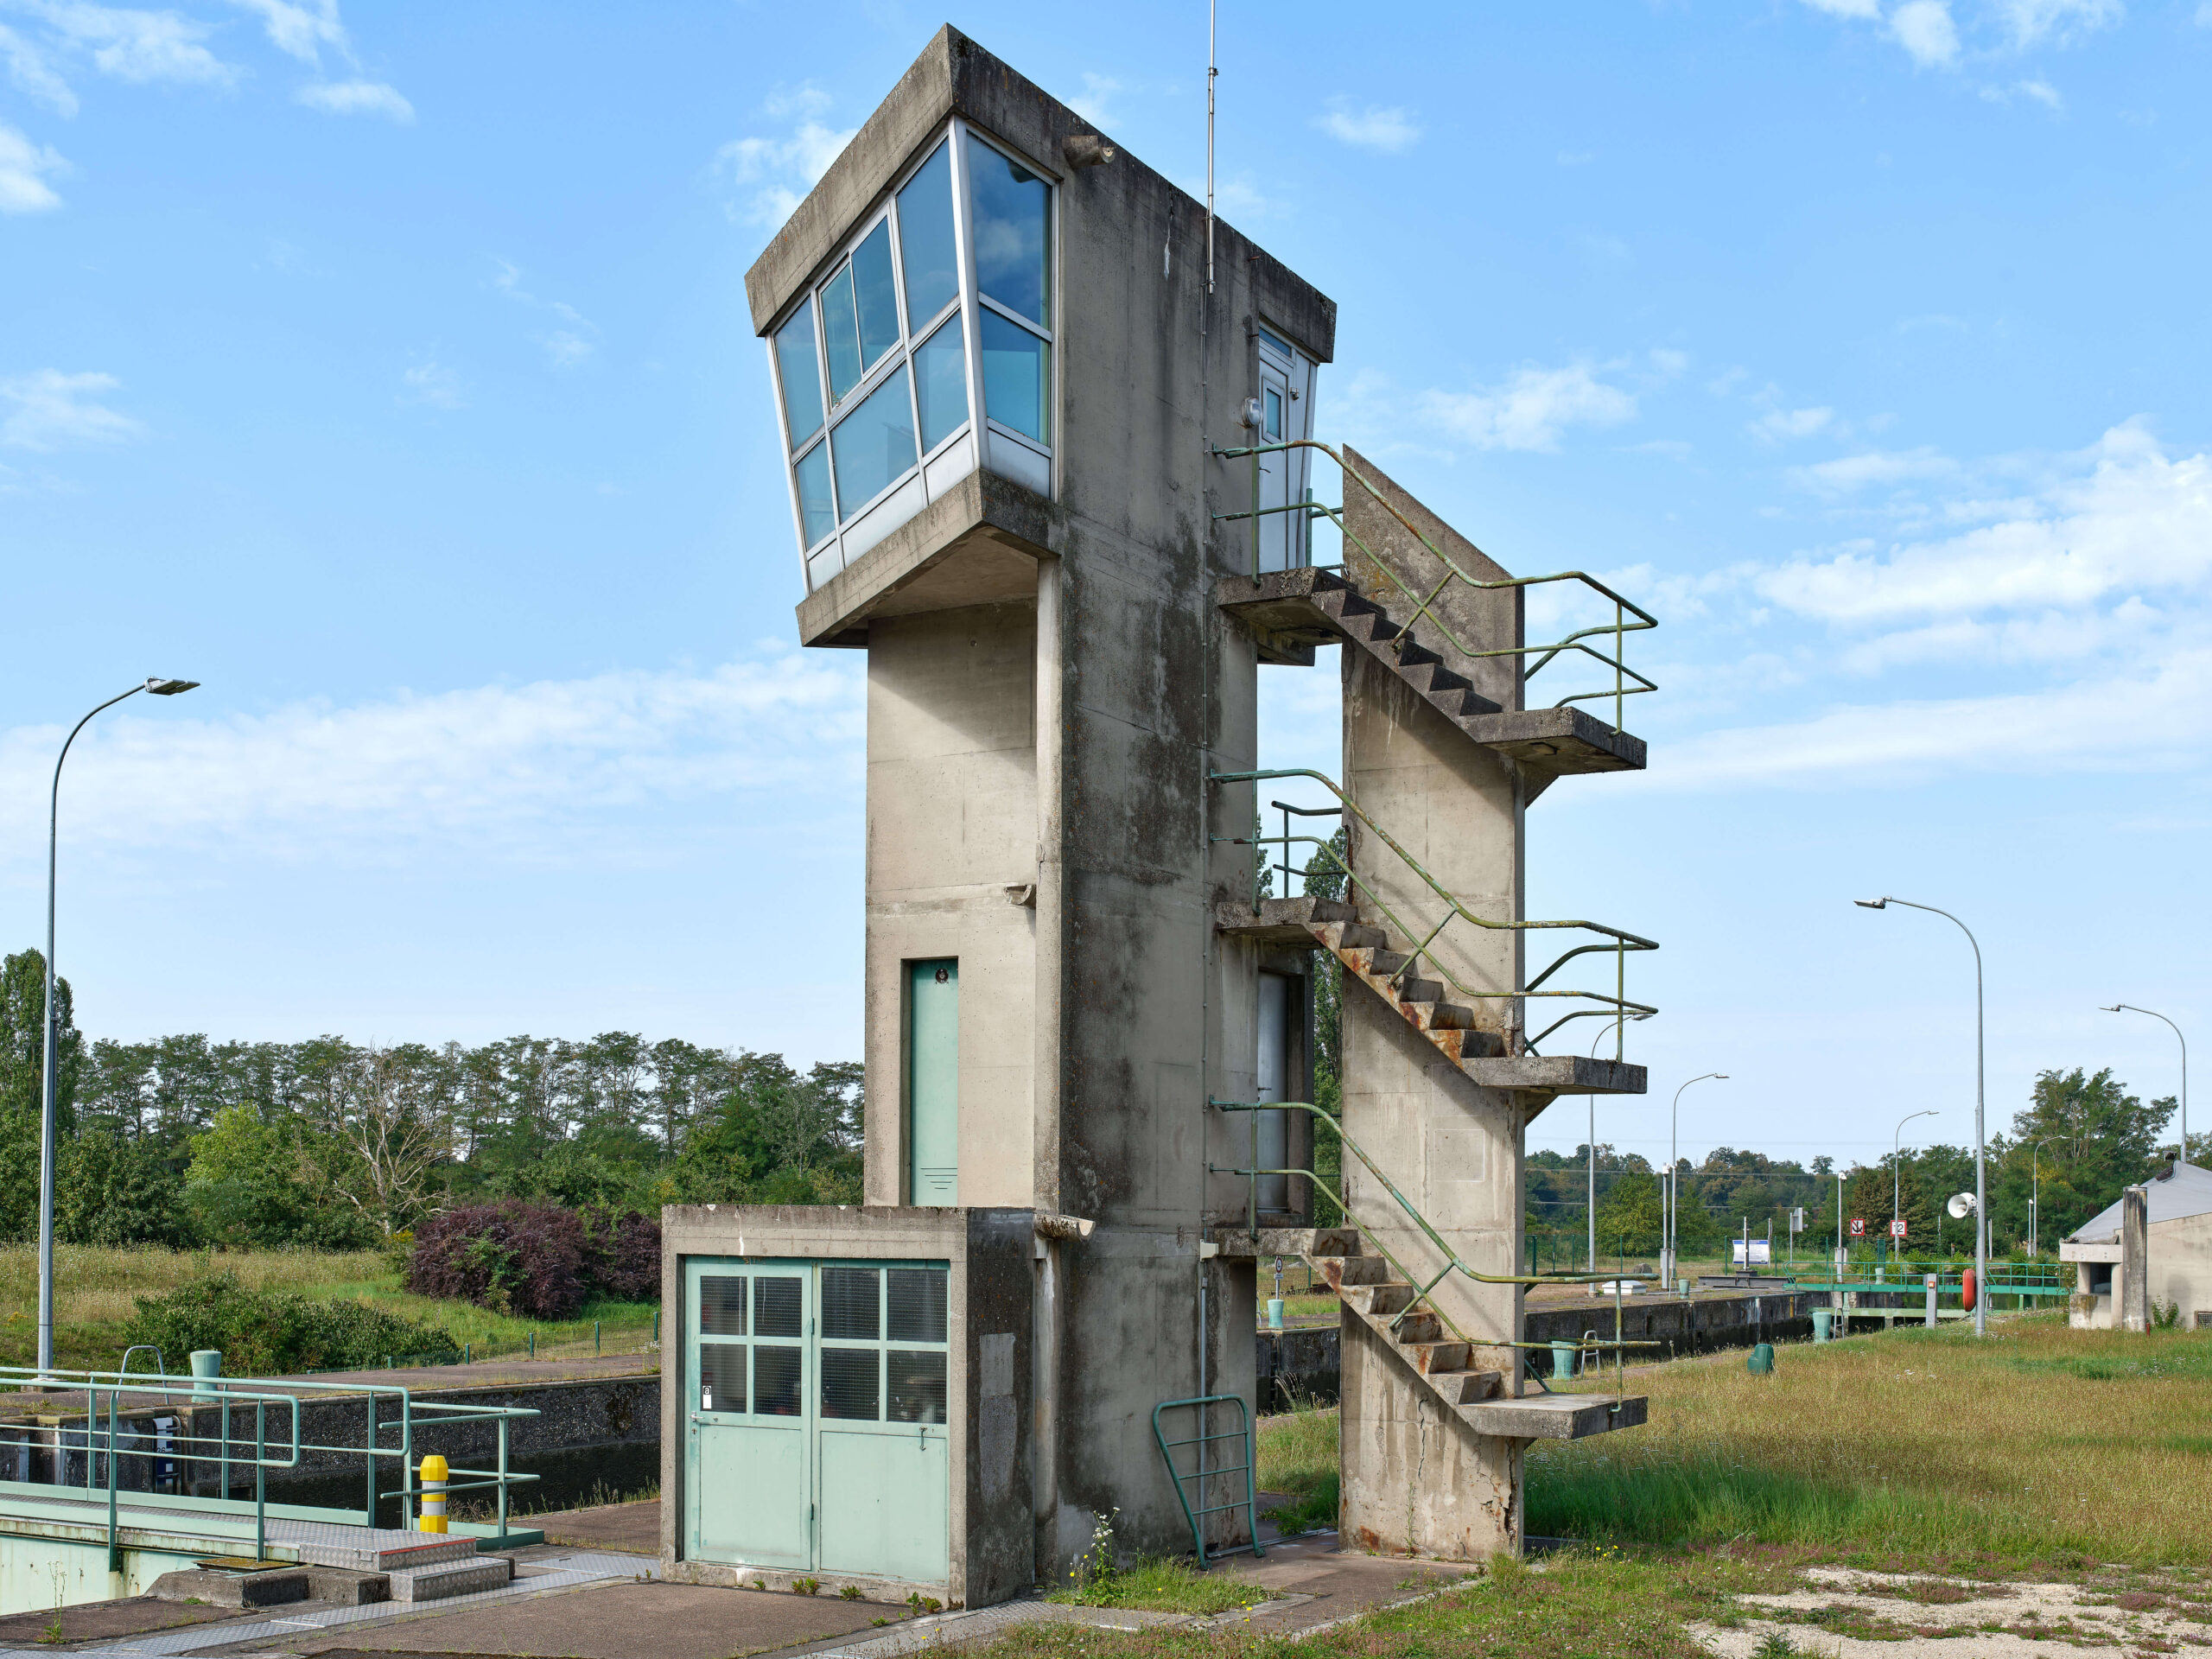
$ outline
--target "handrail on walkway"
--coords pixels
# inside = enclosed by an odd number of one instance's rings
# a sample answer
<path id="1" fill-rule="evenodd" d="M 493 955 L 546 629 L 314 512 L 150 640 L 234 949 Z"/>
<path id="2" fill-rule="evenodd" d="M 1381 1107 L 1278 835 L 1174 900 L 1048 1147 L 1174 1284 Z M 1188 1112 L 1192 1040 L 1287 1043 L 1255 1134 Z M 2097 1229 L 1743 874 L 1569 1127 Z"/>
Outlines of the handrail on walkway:
<path id="1" fill-rule="evenodd" d="M 1332 447 L 1310 439 L 1277 444 L 1212 449 L 1217 459 L 1251 458 L 1253 505 L 1250 511 L 1211 515 L 1217 523 L 1249 521 L 1252 524 L 1251 575 L 1261 575 L 1260 521 L 1275 514 L 1302 514 L 1309 520 L 1325 517 L 1414 607 L 1411 620 L 1424 618 L 1462 655 L 1471 658 L 1537 657 L 1523 672 L 1524 682 L 1563 653 L 1580 653 L 1614 671 L 1612 689 L 1577 692 L 1561 698 L 1554 707 L 1565 707 L 1580 701 L 1611 697 L 1615 703 L 1613 730 L 1621 731 L 1624 697 L 1656 690 L 1657 683 L 1624 664 L 1626 633 L 1656 628 L 1657 619 L 1601 582 L 1580 569 L 1537 576 L 1484 580 L 1471 576 Z M 1268 507 L 1261 503 L 1262 455 L 1313 449 L 1336 461 L 1348 481 L 1357 483 L 1444 565 L 1446 575 L 1426 595 L 1414 591 L 1344 524 L 1343 509 L 1313 501 L 1310 489 L 1303 499 Z M 1436 600 L 1455 582 L 1478 590 L 1528 588 L 1558 582 L 1579 582 L 1614 604 L 1613 622 L 1573 631 L 1547 645 L 1481 648 L 1461 640 L 1433 608 Z M 1611 656 L 1584 642 L 1605 633 L 1613 636 Z"/>
<path id="2" fill-rule="evenodd" d="M 454 1468 L 442 1490 L 447 1495 L 494 1487 L 499 1534 L 506 1534 L 511 1484 L 537 1482 L 538 1476 L 509 1469 L 511 1424 L 540 1415 L 534 1408 L 417 1400 L 405 1386 L 350 1382 L 186 1376 L 137 1372 L 0 1366 L 0 1399 L 9 1391 L 86 1395 L 84 1491 L 96 1491 L 97 1456 L 105 1452 L 111 1569 L 122 1570 L 118 1526 L 119 1459 L 130 1457 L 169 1460 L 194 1458 L 218 1464 L 223 1498 L 229 1500 L 233 1465 L 254 1471 L 254 1548 L 258 1560 L 267 1550 L 266 1478 L 269 1469 L 297 1469 L 302 1452 L 362 1455 L 366 1468 L 363 1525 L 374 1529 L 380 1498 L 399 1497 L 404 1524 L 423 1494 L 415 1472 L 416 1416 L 422 1414 L 427 1428 L 488 1421 L 497 1424 L 497 1468 L 490 1471 Z M 302 1395 L 365 1395 L 365 1433 L 360 1444 L 335 1445 L 301 1440 Z M 158 1440 L 120 1423 L 124 1395 L 159 1395 L 162 1405 L 176 1410 L 179 1394 L 187 1397 L 179 1421 L 193 1427 Z M 232 1413 L 249 1403 L 255 1408 L 251 1442 L 232 1440 Z M 62 1482 L 72 1432 L 66 1425 L 56 1432 L 56 1490 L 74 1490 Z M 377 1465 L 379 1459 L 398 1461 L 400 1486 L 379 1491 Z M 217 1408 L 217 1432 L 200 1433 L 191 1414 L 203 1407 Z M 270 1408 L 283 1407 L 289 1432 L 270 1443 Z M 397 1426 L 399 1445 L 380 1445 L 381 1431 Z M 382 1417 L 379 1404 L 388 1397 L 398 1406 L 396 1417 Z M 102 1438 L 99 1419 L 104 1405 L 108 1421 Z M 130 1438 L 155 1444 L 124 1445 Z"/>
<path id="3" fill-rule="evenodd" d="M 1445 887 L 1333 780 L 1316 770 L 1297 768 L 1209 773 L 1209 781 L 1217 785 L 1285 779 L 1309 779 L 1322 784 L 1340 803 L 1338 809 L 1285 809 L 1284 833 L 1275 837 L 1262 836 L 1255 792 L 1252 837 L 1212 837 L 1213 841 L 1255 847 L 1252 904 L 1257 910 L 1267 866 L 1265 847 L 1280 844 L 1284 849 L 1280 868 L 1289 877 L 1289 846 L 1294 842 L 1310 844 L 1410 942 L 1406 965 L 1391 976 L 1394 982 L 1413 977 L 1414 967 L 1424 961 L 1460 995 L 1471 999 L 1574 998 L 1597 1005 L 1567 1013 L 1522 1042 L 1528 1052 L 1567 1022 L 1584 1017 L 1610 1018 L 1616 1022 L 1616 1061 L 1624 1055 L 1624 1029 L 1630 1016 L 1648 1017 L 1656 1007 L 1629 1000 L 1625 991 L 1625 955 L 1659 949 L 1657 943 L 1608 925 L 1582 919 L 1498 921 L 1478 916 Z M 1516 990 L 1481 990 L 1465 984 L 1431 949 L 1438 937 L 1457 918 L 1484 930 L 1516 931 L 1583 930 L 1611 941 L 1571 947 Z M 1446 907 L 1440 919 L 1425 930 L 1409 925 L 1351 868 L 1349 860 L 1322 837 L 1290 835 L 1287 815 L 1325 816 L 1347 811 L 1392 851 Z M 1612 993 L 1539 988 L 1571 959 L 1588 953 L 1611 953 L 1616 957 L 1616 984 Z M 1313 859 L 1310 856 L 1304 874 L 1313 874 Z"/>

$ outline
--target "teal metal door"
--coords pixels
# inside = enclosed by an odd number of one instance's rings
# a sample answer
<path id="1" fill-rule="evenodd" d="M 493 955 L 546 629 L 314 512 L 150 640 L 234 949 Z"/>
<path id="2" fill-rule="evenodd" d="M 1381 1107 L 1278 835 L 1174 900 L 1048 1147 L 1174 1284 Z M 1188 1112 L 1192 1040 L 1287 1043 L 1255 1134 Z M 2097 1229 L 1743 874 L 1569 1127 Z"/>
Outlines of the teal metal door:
<path id="1" fill-rule="evenodd" d="M 950 1571 L 948 1267 L 941 1264 L 694 1259 L 687 1262 L 687 1499 L 690 1558 L 785 1569 L 815 1569 L 939 1583 Z"/>
<path id="2" fill-rule="evenodd" d="M 907 995 L 907 1090 L 910 1158 L 910 1201 L 916 1205 L 952 1205 L 957 1203 L 958 960 L 942 959 L 909 963 Z"/>
<path id="3" fill-rule="evenodd" d="M 804 1569 L 813 1561 L 810 1343 L 813 1270 L 805 1264 L 694 1260 L 687 1263 L 687 1307 L 690 1315 L 686 1486 L 692 1559 Z"/>

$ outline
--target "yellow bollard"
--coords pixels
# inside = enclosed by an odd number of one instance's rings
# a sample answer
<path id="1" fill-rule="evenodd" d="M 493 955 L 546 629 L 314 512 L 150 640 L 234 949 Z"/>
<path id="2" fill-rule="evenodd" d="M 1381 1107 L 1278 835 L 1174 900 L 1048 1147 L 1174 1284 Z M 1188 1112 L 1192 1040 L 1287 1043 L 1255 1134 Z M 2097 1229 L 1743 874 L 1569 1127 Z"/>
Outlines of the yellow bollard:
<path id="1" fill-rule="evenodd" d="M 422 1491 L 422 1502 L 418 1531 L 442 1534 L 448 1532 L 446 1487 L 449 1471 L 448 1461 L 441 1456 L 433 1453 L 422 1459 L 419 1471 Z"/>

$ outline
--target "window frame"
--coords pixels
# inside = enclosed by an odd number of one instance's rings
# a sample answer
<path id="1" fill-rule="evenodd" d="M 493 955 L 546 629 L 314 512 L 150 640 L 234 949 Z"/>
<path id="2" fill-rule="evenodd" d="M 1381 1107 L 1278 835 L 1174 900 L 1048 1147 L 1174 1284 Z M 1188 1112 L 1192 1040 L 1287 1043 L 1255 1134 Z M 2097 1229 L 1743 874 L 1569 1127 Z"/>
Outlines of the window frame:
<path id="1" fill-rule="evenodd" d="M 1058 327 L 1045 327 L 980 293 L 974 248 L 975 218 L 968 142 L 971 137 L 1041 179 L 1047 189 L 1047 311 L 1057 319 L 1062 315 L 1060 177 L 957 115 L 893 179 L 798 295 L 780 310 L 761 335 L 768 357 L 792 529 L 804 588 L 811 594 L 845 567 L 842 542 L 850 529 L 964 440 L 973 444 L 975 470 L 985 468 L 990 441 L 1018 445 L 1045 461 L 1055 495 L 1058 492 L 1062 372 Z M 887 223 L 900 336 L 842 397 L 833 397 L 828 363 L 829 339 L 821 296 L 878 227 Z M 916 439 L 916 462 L 866 502 L 848 505 L 837 486 L 832 433 L 903 365 L 907 370 L 908 414 Z M 916 321 L 910 308 L 899 195 L 944 148 L 949 150 L 956 278 L 955 296 L 931 316 Z M 1045 343 L 1052 365 L 1046 413 L 1055 441 L 1047 445 L 990 418 L 984 397 L 981 315 L 986 308 Z M 955 317 L 961 329 L 968 413 L 936 445 L 924 448 L 918 378 L 913 369 L 921 346 Z M 811 312 L 815 372 L 823 417 L 818 431 L 795 446 L 789 429 L 788 404 L 776 336 L 803 308 Z M 822 537 L 808 541 L 798 468 L 821 446 L 829 477 L 833 528 Z M 817 582 L 810 574 L 816 563 L 835 548 L 836 566 Z"/>

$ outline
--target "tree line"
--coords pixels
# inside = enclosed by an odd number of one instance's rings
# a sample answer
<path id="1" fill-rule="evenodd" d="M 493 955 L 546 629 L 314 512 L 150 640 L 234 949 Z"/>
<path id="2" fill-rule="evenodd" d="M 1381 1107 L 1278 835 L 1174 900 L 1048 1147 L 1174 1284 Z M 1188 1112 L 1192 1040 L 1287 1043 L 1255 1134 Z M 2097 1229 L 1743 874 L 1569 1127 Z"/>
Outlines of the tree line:
<path id="1" fill-rule="evenodd" d="M 1727 1147 L 1678 1164 L 1680 1248 L 1687 1257 L 1721 1254 L 1745 1224 L 1755 1237 L 1772 1236 L 1777 1260 L 1786 1254 L 1789 1210 L 1804 1208 L 1807 1225 L 1796 1247 L 1800 1259 L 1834 1249 L 1839 1217 L 1866 1221 L 1865 1249 L 1885 1240 L 1893 1211 L 1907 1223 L 1907 1255 L 1972 1250 L 1972 1227 L 1944 1212 L 1948 1198 L 1975 1186 L 1973 1146 L 1933 1145 L 1840 1168 L 1827 1156 L 1802 1165 Z M 2025 1108 L 1986 1145 L 1992 1248 L 2001 1253 L 2026 1249 L 2031 1240 L 2048 1255 L 2062 1238 L 2163 1167 L 2174 1148 L 2166 1134 L 2178 1108 L 2173 1096 L 2144 1102 L 2107 1070 L 2075 1069 L 2039 1073 Z M 1598 1150 L 1598 1246 L 1600 1255 L 1649 1255 L 1659 1247 L 1664 1168 L 1600 1142 Z M 1572 1153 L 1539 1152 L 1528 1158 L 1527 1195 L 1530 1235 L 1553 1241 L 1587 1240 L 1589 1147 L 1586 1142 Z M 2202 1153 L 2204 1137 L 2191 1135 L 2192 1150 Z"/>
<path id="2" fill-rule="evenodd" d="M 478 1046 L 359 1043 L 329 1035 L 296 1043 L 216 1041 L 195 1033 L 132 1043 L 82 1038 L 67 980 L 58 981 L 56 1236 L 79 1243 L 376 1245 L 453 1204 L 510 1197 L 585 1207 L 655 1211 L 664 1202 L 848 1203 L 859 1201 L 863 1072 L 859 1062 L 818 1063 L 802 1073 L 779 1056 L 612 1032 L 582 1041 L 519 1036 Z M 31 1238 L 36 1229 L 44 1001 L 44 957 L 30 950 L 0 961 L 0 1238 Z"/>

